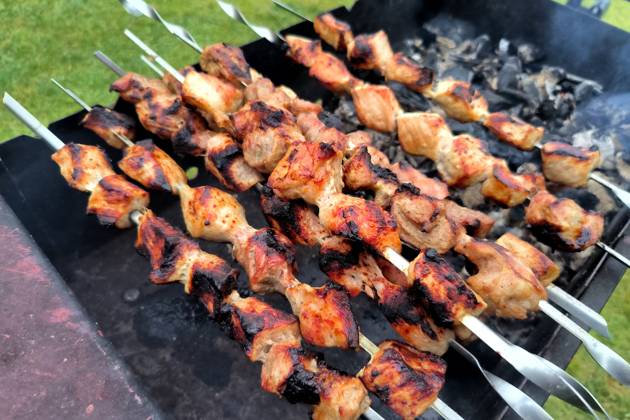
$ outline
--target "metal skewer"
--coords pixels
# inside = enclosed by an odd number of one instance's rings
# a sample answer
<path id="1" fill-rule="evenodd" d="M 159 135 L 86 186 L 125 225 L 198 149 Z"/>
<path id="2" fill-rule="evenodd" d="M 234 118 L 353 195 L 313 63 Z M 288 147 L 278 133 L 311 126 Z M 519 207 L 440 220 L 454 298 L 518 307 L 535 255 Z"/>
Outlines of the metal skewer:
<path id="1" fill-rule="evenodd" d="M 529 379 L 547 391 L 570 403 L 587 410 L 592 410 L 591 406 L 602 407 L 599 403 L 581 383 L 580 385 L 584 390 L 583 396 L 572 395 L 578 392 L 578 388 L 568 385 L 570 380 L 579 384 L 579 382 L 561 369 L 556 369 L 562 373 L 555 372 L 551 373 L 547 366 L 540 361 L 541 357 L 530 353 L 522 349 L 519 357 L 511 357 L 505 354 L 511 348 L 503 346 L 500 348 L 493 348 L 501 356 Z M 503 342 L 503 339 L 477 319 L 468 315 L 464 317 L 474 319 L 477 323 L 471 322 L 464 325 L 479 337 L 494 335 L 496 339 L 486 342 L 492 347 L 492 343 Z M 156 62 L 160 63 L 165 61 L 154 51 L 135 36 L 129 38 L 148 55 L 156 58 Z M 408 268 L 409 262 L 393 250 L 389 249 L 385 256 L 389 259 L 387 254 L 391 254 L 393 259 L 398 263 L 402 263 Z M 478 334 L 476 330 L 479 324 L 486 329 Z M 167 67 L 162 66 L 175 77 L 183 77 L 178 73 L 173 74 Z M 538 373 L 531 375 L 532 369 Z M 585 399 L 590 403 L 584 404 Z M 128 29 L 125 33 L 129 33 Z"/>
<path id="2" fill-rule="evenodd" d="M 163 77 L 164 76 L 164 72 L 158 67 L 154 64 L 153 60 L 144 55 L 139 56 L 143 62 L 148 66 L 157 74 L 161 77 Z"/>

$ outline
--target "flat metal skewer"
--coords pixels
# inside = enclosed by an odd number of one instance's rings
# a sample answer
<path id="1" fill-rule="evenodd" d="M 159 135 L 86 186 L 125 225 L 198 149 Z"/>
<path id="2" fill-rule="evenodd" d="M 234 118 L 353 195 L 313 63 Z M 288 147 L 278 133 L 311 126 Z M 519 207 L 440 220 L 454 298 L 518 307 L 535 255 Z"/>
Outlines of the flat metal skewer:
<path id="1" fill-rule="evenodd" d="M 597 407 L 602 407 L 587 389 L 574 378 L 559 368 L 551 374 L 549 369 L 538 360 L 545 360 L 539 356 L 530 353 L 523 349 L 520 358 L 510 357 L 504 353 L 509 351 L 511 347 L 502 346 L 501 350 L 493 348 L 497 353 L 528 378 L 545 390 L 572 404 L 584 409 L 591 410 L 591 405 L 584 403 L 585 399 Z M 492 343 L 501 342 L 505 340 L 476 318 L 467 315 L 463 318 L 473 318 L 476 322 L 462 323 L 492 348 Z M 156 62 L 175 77 L 182 76 L 171 66 L 167 67 L 162 65 L 163 60 L 153 50 L 136 37 L 130 39 L 151 56 L 156 58 Z M 406 273 L 410 263 L 392 249 L 387 249 L 384 256 L 400 269 Z M 485 328 L 481 335 L 475 330 L 480 324 Z M 569 380 L 580 385 L 579 387 L 567 386 Z M 488 337 L 494 335 L 495 339 L 487 342 L 482 336 Z M 582 396 L 577 397 L 571 394 L 579 393 L 582 387 L 584 391 Z M 538 371 L 536 375 L 528 376 L 522 372 L 527 372 L 531 375 L 532 370 Z M 524 368 L 523 363 L 529 366 Z"/>
<path id="2" fill-rule="evenodd" d="M 111 70 L 119 76 L 121 77 L 125 75 L 127 71 L 125 71 L 115 63 L 112 60 L 99 50 L 94 53 L 95 57 Z"/>
<path id="3" fill-rule="evenodd" d="M 144 55 L 139 56 L 143 62 L 148 66 L 157 74 L 161 77 L 164 77 L 164 72 L 158 67 L 154 64 L 153 60 Z"/>
<path id="4" fill-rule="evenodd" d="M 312 23 L 312 19 L 309 18 L 302 14 L 298 11 L 287 4 L 278 0 L 272 0 L 273 4 L 304 20 Z"/>

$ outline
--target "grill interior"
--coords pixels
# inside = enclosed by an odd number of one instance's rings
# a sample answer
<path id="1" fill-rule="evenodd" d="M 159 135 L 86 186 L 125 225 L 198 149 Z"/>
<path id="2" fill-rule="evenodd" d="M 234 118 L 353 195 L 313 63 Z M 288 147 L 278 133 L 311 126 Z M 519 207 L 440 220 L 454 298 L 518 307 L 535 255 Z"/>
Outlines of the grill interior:
<path id="1" fill-rule="evenodd" d="M 180 286 L 158 287 L 148 284 L 148 264 L 134 249 L 135 232 L 103 228 L 92 218 L 84 215 L 87 196 L 66 186 L 42 141 L 23 136 L 0 146 L 0 191 L 109 341 L 165 416 L 177 418 L 226 417 L 245 419 L 270 418 L 306 418 L 308 407 L 289 404 L 259 389 L 260 367 L 245 360 L 238 345 L 226 338 L 207 317 L 203 307 L 184 295 Z M 606 129 L 612 122 L 603 118 L 610 102 L 628 101 L 629 97 L 615 94 L 630 90 L 630 41 L 628 35 L 586 16 L 544 0 L 503 4 L 485 1 L 361 1 L 348 13 L 339 9 L 336 14 L 352 24 L 355 33 L 386 29 L 396 49 L 413 48 L 413 39 L 424 39 L 423 48 L 430 48 L 426 28 L 454 31 L 463 41 L 487 33 L 493 46 L 503 37 L 516 45 L 528 43 L 538 47 L 546 57 L 538 64 L 557 66 L 601 84 L 608 95 L 598 97 L 596 105 L 577 107 L 574 127 L 558 127 L 550 120 L 551 132 L 566 136 L 592 126 Z M 473 369 L 458 356 L 449 351 L 447 383 L 440 396 L 466 418 L 487 418 L 505 414 L 505 406 Z M 244 47 L 246 58 L 254 67 L 277 83 L 286 84 L 308 99 L 321 98 L 329 111 L 340 115 L 342 104 L 307 75 L 306 71 L 283 56 L 283 52 L 262 40 Z M 558 326 L 541 316 L 529 321 L 497 323 L 501 332 L 533 353 L 553 353 L 556 360 L 568 360 L 575 350 L 575 341 L 558 334 Z M 590 277 L 602 254 L 597 249 L 577 261 L 562 255 L 555 255 L 565 263 L 565 273 L 557 284 L 578 296 L 592 283 Z M 364 333 L 374 341 L 395 337 L 376 306 L 363 296 L 353 301 L 353 308 Z M 94 134 L 78 127 L 82 112 L 52 124 L 51 129 L 64 140 L 99 145 L 100 141 Z M 299 278 L 316 286 L 326 281 L 317 266 L 317 250 L 298 247 Z M 470 345 L 486 367 L 518 386 L 522 378 L 480 343 Z M 167 194 L 151 193 L 151 206 L 157 214 L 183 228 L 178 201 Z M 326 351 L 325 358 L 331 366 L 354 373 L 367 361 L 368 355 Z M 257 192 L 251 191 L 238 195 L 254 228 L 266 225 L 258 204 Z M 629 218 L 627 209 L 608 211 L 604 241 L 610 244 Z M 504 147 L 479 130 L 473 132 L 489 141 L 492 152 L 506 157 L 515 168 L 532 156 Z M 608 280 L 598 293 L 600 303 L 606 300 L 623 272 L 619 266 L 600 273 Z M 219 186 L 204 172 L 201 162 L 188 158 L 178 159 L 184 168 L 200 166 L 200 176 L 190 184 Z M 597 208 L 600 199 L 588 190 L 571 195 L 587 208 Z M 222 245 L 202 243 L 204 249 L 231 261 L 229 251 Z M 305 22 L 286 31 L 315 37 L 310 24 Z M 390 419 L 395 416 L 374 397 L 374 408 Z M 279 297 L 269 296 L 263 298 L 288 311 L 288 304 Z M 526 390 L 539 401 L 545 398 L 542 393 L 532 386 Z M 630 146 L 622 140 L 621 160 L 625 162 Z M 505 215 L 506 221 L 518 220 L 518 208 Z M 113 161 L 120 159 L 119 151 L 107 150 Z M 247 294 L 245 279 L 240 278 L 240 293 Z M 608 172 L 623 181 L 616 166 Z M 129 106 L 119 102 L 117 109 L 132 112 Z M 170 152 L 169 144 L 158 140 L 159 146 Z M 458 130 L 468 131 L 472 127 L 459 125 Z M 386 138 L 381 140 L 384 147 L 393 140 Z M 413 257 L 413 250 L 407 250 L 407 257 Z M 412 106 L 416 98 L 407 99 Z"/>

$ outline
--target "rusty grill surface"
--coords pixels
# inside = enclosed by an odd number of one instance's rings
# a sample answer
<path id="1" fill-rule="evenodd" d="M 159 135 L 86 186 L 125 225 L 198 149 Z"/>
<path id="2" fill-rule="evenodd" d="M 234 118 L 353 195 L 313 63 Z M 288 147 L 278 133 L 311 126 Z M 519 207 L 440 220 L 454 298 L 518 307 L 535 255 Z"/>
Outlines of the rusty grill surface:
<path id="1" fill-rule="evenodd" d="M 0 146 L 0 192 L 112 346 L 117 357 L 122 358 L 154 404 L 166 417 L 187 418 L 215 417 L 249 419 L 279 417 L 306 418 L 307 406 L 291 405 L 259 389 L 259 366 L 246 361 L 237 345 L 226 338 L 208 318 L 203 307 L 184 295 L 180 287 L 156 287 L 147 282 L 148 264 L 133 248 L 135 232 L 103 228 L 84 215 L 87 196 L 65 186 L 43 142 L 23 136 Z M 394 46 L 435 65 L 442 74 L 471 79 L 490 100 L 491 110 L 505 109 L 545 125 L 551 136 L 583 145 L 591 141 L 606 149 L 603 169 L 620 184 L 627 177 L 630 145 L 622 130 L 630 125 L 630 118 L 614 110 L 630 104 L 630 36 L 589 17 L 543 0 L 505 4 L 483 1 L 414 2 L 410 1 L 359 1 L 350 14 L 341 9 L 335 13 L 351 23 L 355 33 L 386 29 Z M 263 40 L 243 47 L 249 63 L 276 83 L 287 84 L 306 98 L 322 98 L 333 122 L 348 130 L 356 128 L 348 101 L 335 99 L 277 49 Z M 624 271 L 620 263 L 603 260 L 599 248 L 580 255 L 552 254 L 565 268 L 557 284 L 597 309 L 604 305 Z M 505 406 L 468 364 L 449 351 L 447 384 L 440 396 L 466 418 L 487 418 L 506 414 Z M 496 327 L 505 335 L 532 352 L 542 354 L 564 367 L 577 349 L 577 341 L 541 315 L 525 322 L 497 322 Z M 587 208 L 605 211 L 607 225 L 603 242 L 613 244 L 629 220 L 628 211 L 614 206 L 607 192 L 596 187 L 583 190 L 560 190 Z M 366 335 L 375 341 L 395 336 L 375 305 L 362 296 L 353 302 L 353 309 Z M 454 131 L 470 132 L 488 141 L 491 152 L 508 160 L 513 169 L 536 162 L 537 151 L 525 153 L 499 143 L 478 127 L 448 121 Z M 506 210 L 480 203 L 473 190 L 455 194 L 460 201 L 493 214 L 499 221 L 491 237 L 499 236 L 508 226 L 521 228 L 522 208 Z M 78 127 L 82 112 L 52 124 L 51 129 L 65 141 L 100 144 L 95 135 Z M 480 343 L 470 345 L 486 367 L 515 384 L 522 385 L 522 378 Z M 316 286 L 326 280 L 317 267 L 317 250 L 299 247 L 300 278 Z M 152 193 L 151 207 L 161 216 L 183 228 L 178 201 L 167 194 Z M 367 359 L 367 355 L 325 351 L 329 365 L 355 373 Z M 256 191 L 238 194 L 253 227 L 265 226 Z M 557 81 L 551 90 L 534 97 L 520 79 L 542 74 Z M 430 105 L 416 95 L 394 87 L 405 109 L 427 110 Z M 395 160 L 409 159 L 400 155 L 394 138 L 379 136 L 379 146 Z M 202 243 L 204 249 L 232 261 L 226 246 Z M 310 24 L 302 23 L 285 31 L 315 37 Z M 204 170 L 191 185 L 217 184 Z M 525 385 L 526 391 L 540 402 L 547 397 L 533 385 Z M 410 159 L 412 165 L 431 171 L 431 163 L 418 159 Z M 286 310 L 288 306 L 279 296 L 263 298 Z M 186 168 L 203 164 L 186 157 L 178 161 Z M 374 398 L 374 408 L 392 418 L 391 412 Z M 618 248 L 628 254 L 630 242 L 625 236 Z M 113 161 L 120 159 L 119 151 L 107 150 Z M 119 102 L 117 108 L 132 114 L 130 106 Z M 245 280 L 240 277 L 240 292 L 247 293 Z M 169 144 L 159 140 L 159 145 L 170 152 Z M 453 258 L 453 263 L 462 268 L 463 261 Z M 20 306 L 15 295 L 11 304 Z M 605 94 L 596 93 L 600 84 Z"/>

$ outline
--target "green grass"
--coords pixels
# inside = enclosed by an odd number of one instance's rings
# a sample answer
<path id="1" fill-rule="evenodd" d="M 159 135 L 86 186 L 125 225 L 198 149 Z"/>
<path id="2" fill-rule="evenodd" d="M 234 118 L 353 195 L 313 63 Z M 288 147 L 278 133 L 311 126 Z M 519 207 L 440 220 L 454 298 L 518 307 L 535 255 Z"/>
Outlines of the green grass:
<path id="1" fill-rule="evenodd" d="M 114 78 L 113 74 L 92 57 L 94 50 L 101 49 L 128 70 L 150 73 L 139 60 L 139 51 L 122 33 L 123 28 L 130 28 L 174 65 L 179 66 L 196 61 L 196 53 L 171 36 L 160 26 L 145 18 L 135 18 L 127 15 L 115 0 L 71 0 L 59 1 L 22 0 L 0 2 L 0 27 L 4 28 L 0 43 L 0 89 L 8 91 L 46 124 L 76 111 L 78 107 L 48 81 L 53 76 L 77 92 L 89 103 L 112 103 L 116 97 L 106 89 Z M 189 29 L 201 44 L 222 41 L 239 44 L 254 40 L 255 36 L 241 25 L 235 24 L 221 12 L 212 0 L 190 0 L 184 3 L 164 0 L 151 1 L 166 18 Z M 581 350 L 569 367 L 570 372 L 584 382 L 607 407 L 616 418 L 630 418 L 630 392 L 605 375 L 594 363 L 585 351 Z M 625 358 L 630 360 L 630 275 L 626 275 L 604 311 L 616 340 L 610 345 Z M 235 1 L 252 21 L 278 28 L 295 23 L 298 19 L 282 11 L 272 8 L 268 1 Z M 348 0 L 294 0 L 290 2 L 310 17 L 319 11 L 353 3 Z M 28 131 L 4 109 L 0 107 L 0 141 Z M 613 23 L 630 25 L 630 4 L 624 0 L 614 0 L 604 19 Z M 559 418 L 578 418 L 583 414 L 556 400 L 551 400 L 546 407 L 553 416 Z"/>

